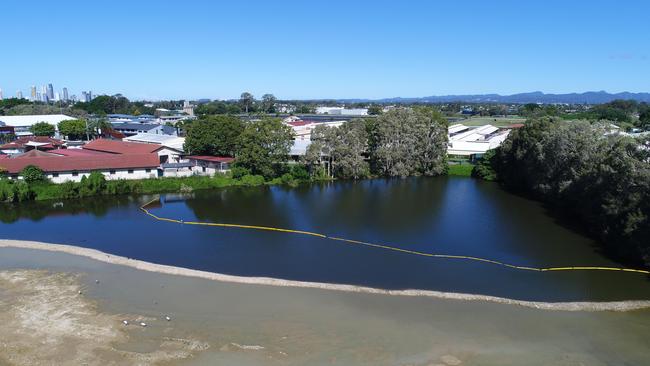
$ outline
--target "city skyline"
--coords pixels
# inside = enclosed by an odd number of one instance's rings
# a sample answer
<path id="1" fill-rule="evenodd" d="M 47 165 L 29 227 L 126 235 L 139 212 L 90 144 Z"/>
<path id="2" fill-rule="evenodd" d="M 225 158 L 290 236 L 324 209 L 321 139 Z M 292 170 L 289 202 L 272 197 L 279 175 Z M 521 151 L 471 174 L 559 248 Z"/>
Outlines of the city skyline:
<path id="1" fill-rule="evenodd" d="M 92 90 L 84 90 L 80 92 L 81 99 L 75 94 L 70 94 L 67 87 L 63 87 L 57 90 L 52 82 L 45 84 L 41 84 L 39 88 L 36 84 L 29 87 L 29 97 L 25 97 L 22 89 L 17 89 L 14 95 L 6 95 L 3 93 L 3 89 L 0 85 L 0 100 L 12 98 L 22 98 L 34 101 L 45 102 L 45 103 L 61 101 L 67 102 L 70 101 L 76 102 L 77 101 L 83 101 L 87 102 L 91 100 L 93 95 Z"/>

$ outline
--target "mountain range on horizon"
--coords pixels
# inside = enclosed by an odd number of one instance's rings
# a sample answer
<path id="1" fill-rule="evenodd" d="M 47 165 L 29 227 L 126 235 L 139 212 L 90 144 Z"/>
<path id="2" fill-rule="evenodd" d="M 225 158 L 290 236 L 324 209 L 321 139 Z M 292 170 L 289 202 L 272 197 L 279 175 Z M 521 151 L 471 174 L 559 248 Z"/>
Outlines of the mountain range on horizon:
<path id="1" fill-rule="evenodd" d="M 349 103 L 360 102 L 401 103 L 442 103 L 455 102 L 478 103 L 511 103 L 515 104 L 538 103 L 548 104 L 553 103 L 582 104 L 598 104 L 610 102 L 619 99 L 633 100 L 650 103 L 650 93 L 645 92 L 639 93 L 624 92 L 616 93 L 609 93 L 605 91 L 590 91 L 582 93 L 550 94 L 537 91 L 534 92 L 522 93 L 509 95 L 491 94 L 443 95 L 445 96 L 431 96 L 408 98 L 399 97 L 378 99 L 338 99 L 339 102 L 345 102 Z"/>

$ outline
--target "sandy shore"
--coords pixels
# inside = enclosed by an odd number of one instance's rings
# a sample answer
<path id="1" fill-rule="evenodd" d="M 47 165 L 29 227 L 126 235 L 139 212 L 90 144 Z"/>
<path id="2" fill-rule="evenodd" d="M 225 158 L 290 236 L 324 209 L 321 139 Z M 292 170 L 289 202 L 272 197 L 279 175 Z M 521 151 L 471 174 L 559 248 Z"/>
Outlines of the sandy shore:
<path id="1" fill-rule="evenodd" d="M 143 324 L 154 322 L 158 319 L 130 314 L 112 314 L 98 310 L 96 302 L 83 294 L 79 275 L 66 273 L 54 273 L 43 270 L 12 270 L 0 272 L 0 365 L 103 365 L 112 364 L 129 365 L 158 364 L 189 359 L 209 348 L 208 344 L 192 338 L 175 337 L 176 331 L 168 325 L 162 332 L 142 333 Z M 134 345 L 144 340 L 153 345 L 137 351 L 128 348 L 143 348 Z M 157 325 L 165 322 L 157 320 Z"/>
<path id="2" fill-rule="evenodd" d="M 109 254 L 97 250 L 67 245 L 27 241 L 0 239 L 0 248 L 14 248 L 31 249 L 65 253 L 80 256 L 107 263 L 131 267 L 140 270 L 165 274 L 199 278 L 210 280 L 230 283 L 264 285 L 270 286 L 304 288 L 360 293 L 376 294 L 396 296 L 421 297 L 455 300 L 492 302 L 502 304 L 514 305 L 536 309 L 562 311 L 629 311 L 650 308 L 650 300 L 639 300 L 604 302 L 541 302 L 527 301 L 482 295 L 444 292 L 425 290 L 387 290 L 351 285 L 296 281 L 262 277 L 246 277 L 229 275 L 151 263 Z"/>

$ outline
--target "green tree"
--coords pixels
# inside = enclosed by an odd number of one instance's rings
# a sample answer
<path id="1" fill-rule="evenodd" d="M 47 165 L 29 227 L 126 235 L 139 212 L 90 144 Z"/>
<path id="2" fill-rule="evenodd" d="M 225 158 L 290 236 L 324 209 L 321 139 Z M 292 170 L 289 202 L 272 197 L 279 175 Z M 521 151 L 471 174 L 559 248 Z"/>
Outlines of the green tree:
<path id="1" fill-rule="evenodd" d="M 639 116 L 639 120 L 636 125 L 640 128 L 647 131 L 650 130 L 650 107 L 646 106 L 640 112 Z"/>
<path id="2" fill-rule="evenodd" d="M 368 107 L 368 114 L 371 115 L 379 115 L 383 113 L 383 109 L 381 105 L 372 105 Z"/>
<path id="3" fill-rule="evenodd" d="M 312 132 L 312 141 L 307 150 L 303 158 L 305 162 L 310 168 L 311 174 L 317 174 L 321 166 L 322 160 L 325 159 L 331 163 L 331 172 L 333 176 L 343 179 L 359 179 L 368 177 L 370 173 L 368 163 L 365 154 L 367 150 L 368 136 L 366 125 L 364 120 L 354 120 L 343 124 L 341 127 L 328 127 L 325 125 L 319 125 Z"/>
<path id="4" fill-rule="evenodd" d="M 435 175 L 442 174 L 446 171 L 447 122 L 440 113 L 429 108 L 418 107 L 420 108 L 392 110 L 368 122 L 369 136 L 369 151 L 373 172 L 378 175 L 387 176 Z"/>
<path id="5" fill-rule="evenodd" d="M 574 121 L 568 122 L 546 117 L 527 121 L 523 128 L 513 131 L 508 138 L 497 150 L 491 164 L 502 184 L 507 187 L 540 199 L 560 212 L 564 212 L 585 224 L 589 231 L 603 242 L 607 251 L 616 256 L 635 261 L 643 260 L 650 265 L 650 243 L 647 239 L 650 233 L 650 152 L 647 148 L 649 138 L 639 139 L 618 135 L 605 135 L 607 124 L 584 121 Z"/>
<path id="6" fill-rule="evenodd" d="M 197 155 L 235 156 L 240 142 L 240 137 L 244 129 L 244 124 L 238 117 L 232 116 L 218 115 L 220 116 L 205 116 L 193 122 L 186 131 L 186 138 L 184 148 L 188 154 Z"/>
<path id="7" fill-rule="evenodd" d="M 45 181 L 46 179 L 45 173 L 38 167 L 33 165 L 29 165 L 21 170 L 20 174 L 23 178 L 26 183 L 31 183 Z"/>
<path id="8" fill-rule="evenodd" d="M 269 113 L 276 113 L 275 104 L 277 100 L 276 97 L 272 94 L 264 94 L 262 97 L 262 107 L 264 112 Z"/>
<path id="9" fill-rule="evenodd" d="M 71 140 L 80 140 L 86 137 L 86 122 L 82 120 L 67 120 L 59 122 L 58 127 L 60 133 L 66 137 Z"/>
<path id="10" fill-rule="evenodd" d="M 34 134 L 36 136 L 47 136 L 52 137 L 55 133 L 55 127 L 52 125 L 46 122 L 38 122 L 30 127 L 30 132 Z"/>
<path id="11" fill-rule="evenodd" d="M 252 108 L 255 100 L 253 95 L 251 93 L 247 92 L 243 92 L 240 97 L 240 103 L 241 107 L 245 110 L 245 113 L 249 113 L 249 111 L 252 111 Z"/>
<path id="12" fill-rule="evenodd" d="M 492 149 L 488 150 L 476 164 L 472 170 L 472 177 L 473 177 L 489 181 L 497 181 L 497 174 L 494 168 L 494 161 L 496 157 L 496 149 Z"/>
<path id="13" fill-rule="evenodd" d="M 273 168 L 278 164 L 285 163 L 289 158 L 290 149 L 293 143 L 294 136 L 293 131 L 290 127 L 283 124 L 279 119 L 269 118 L 263 118 L 265 119 L 248 122 L 245 126 L 240 139 L 240 147 L 236 158 L 237 165 L 249 169 L 253 175 L 262 175 L 267 178 L 274 177 L 276 170 Z"/>

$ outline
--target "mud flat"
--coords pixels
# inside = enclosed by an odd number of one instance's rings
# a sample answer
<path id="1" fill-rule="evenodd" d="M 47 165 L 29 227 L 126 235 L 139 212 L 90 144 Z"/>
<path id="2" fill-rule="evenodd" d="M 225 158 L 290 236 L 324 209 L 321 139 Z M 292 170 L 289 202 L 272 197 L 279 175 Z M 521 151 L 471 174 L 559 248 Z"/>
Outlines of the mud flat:
<path id="1" fill-rule="evenodd" d="M 462 301 L 424 296 L 387 296 L 383 293 L 335 291 L 329 289 L 228 282 L 143 270 L 58 251 L 6 247 L 0 249 L 0 364 L 53 364 L 272 365 L 405 365 L 420 366 L 445 365 L 573 365 L 650 364 L 650 310 L 612 311 L 550 311 L 487 301 Z"/>

